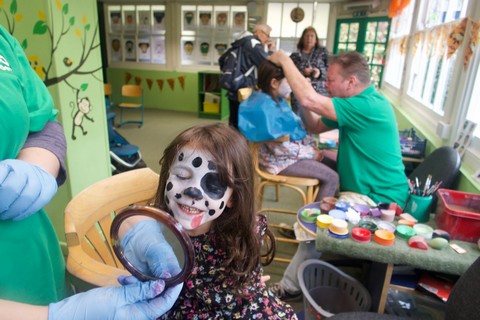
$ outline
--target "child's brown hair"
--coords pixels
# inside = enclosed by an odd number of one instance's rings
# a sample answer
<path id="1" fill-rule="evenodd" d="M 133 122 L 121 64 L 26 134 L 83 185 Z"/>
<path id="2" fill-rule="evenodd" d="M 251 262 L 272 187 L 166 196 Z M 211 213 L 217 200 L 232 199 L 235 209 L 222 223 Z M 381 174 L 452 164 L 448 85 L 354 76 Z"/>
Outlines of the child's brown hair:
<path id="1" fill-rule="evenodd" d="M 227 254 L 226 268 L 233 271 L 232 280 L 236 289 L 241 290 L 252 283 L 251 276 L 260 263 L 260 251 L 261 237 L 257 232 L 257 226 L 254 190 L 254 173 L 251 153 L 246 139 L 236 130 L 222 123 L 195 126 L 181 132 L 167 147 L 160 162 L 161 167 L 159 184 L 155 200 L 155 206 L 168 212 L 168 208 L 165 202 L 165 186 L 169 176 L 169 171 L 179 150 L 186 146 L 196 149 L 209 152 L 215 160 L 220 180 L 225 182 L 233 191 L 231 201 L 233 205 L 226 208 L 220 216 L 213 221 L 212 228 L 219 239 L 218 243 Z"/>

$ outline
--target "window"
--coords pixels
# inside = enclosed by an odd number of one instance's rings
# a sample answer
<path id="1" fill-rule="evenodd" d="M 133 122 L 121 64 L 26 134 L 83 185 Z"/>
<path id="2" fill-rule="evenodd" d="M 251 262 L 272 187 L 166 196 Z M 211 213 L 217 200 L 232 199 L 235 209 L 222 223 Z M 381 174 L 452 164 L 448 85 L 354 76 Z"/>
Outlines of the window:
<path id="1" fill-rule="evenodd" d="M 460 20 L 465 14 L 468 1 L 458 0 L 454 1 L 438 0 L 431 0 L 419 2 L 419 13 L 417 23 L 417 28 L 413 37 L 413 57 L 410 76 L 408 80 L 407 94 L 421 103 L 441 116 L 444 115 L 448 92 L 457 58 L 457 52 L 448 45 L 451 32 L 465 31 L 466 20 Z"/>
<path id="2" fill-rule="evenodd" d="M 413 10 L 416 1 L 412 0 L 409 6 L 402 11 L 401 15 L 393 18 L 391 22 L 390 37 L 387 49 L 388 51 L 387 55 L 388 57 L 385 68 L 385 74 L 384 81 L 399 89 L 401 85 L 403 77 L 403 72 L 405 61 L 407 48 L 408 36 L 410 33 L 413 15 Z"/>
<path id="3" fill-rule="evenodd" d="M 282 49 L 288 54 L 296 51 L 298 42 L 304 29 L 309 26 L 313 26 L 317 32 L 319 38 L 322 45 L 326 46 L 326 41 L 328 26 L 330 5 L 326 3 L 290 3 L 270 2 L 267 8 L 267 24 L 272 28 L 271 37 L 276 43 L 276 48 Z"/>
<path id="4" fill-rule="evenodd" d="M 110 62 L 123 62 L 127 61 L 149 63 L 162 64 L 166 64 L 165 45 L 165 5 L 109 5 L 107 10 L 108 14 L 108 20 L 107 50 Z"/>
<path id="5" fill-rule="evenodd" d="M 210 5 L 182 5 L 181 10 L 181 24 L 180 55 L 181 65 L 203 65 L 212 66 L 218 64 L 218 59 L 231 43 L 237 34 L 247 29 L 248 16 L 246 6 Z"/>
<path id="6" fill-rule="evenodd" d="M 365 55 L 368 60 L 372 77 L 372 82 L 376 87 L 380 87 L 384 65 L 383 66 L 389 34 L 390 19 L 387 17 L 377 17 L 373 18 L 338 19 L 337 23 L 334 47 L 334 54 L 341 52 L 355 50 Z"/>
<path id="7" fill-rule="evenodd" d="M 480 120 L 480 109 L 477 104 L 480 99 L 480 45 L 475 46 L 471 60 L 466 64 L 465 55 L 469 47 L 470 31 L 478 19 L 480 6 L 476 1 L 460 0 L 427 0 L 423 1 L 412 1 L 399 17 L 392 19 L 391 33 L 392 39 L 389 44 L 385 77 L 386 88 L 385 93 L 401 99 L 400 110 L 406 114 L 436 146 L 445 145 L 455 146 L 462 141 L 459 151 L 462 156 L 462 168 L 473 173 L 479 169 L 480 159 L 480 130 L 478 125 L 472 130 Z M 446 137 L 435 134 L 444 130 L 438 130 L 440 122 L 451 129 Z M 470 18 L 466 18 L 468 10 Z M 463 42 L 457 41 L 464 38 Z"/>

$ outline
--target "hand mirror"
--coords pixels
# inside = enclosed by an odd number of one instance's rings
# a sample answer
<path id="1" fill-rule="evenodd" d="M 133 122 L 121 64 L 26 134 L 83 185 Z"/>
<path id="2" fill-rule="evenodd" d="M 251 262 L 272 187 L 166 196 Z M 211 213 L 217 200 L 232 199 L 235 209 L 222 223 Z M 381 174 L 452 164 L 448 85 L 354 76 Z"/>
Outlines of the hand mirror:
<path id="1" fill-rule="evenodd" d="M 165 286 L 170 287 L 182 283 L 192 271 L 194 258 L 193 246 L 189 237 L 184 228 L 169 214 L 155 207 L 135 205 L 124 209 L 118 213 L 112 222 L 110 235 L 115 254 L 126 269 L 139 280 L 144 281 L 161 279 L 165 281 Z M 167 276 L 163 275 L 163 271 L 169 271 Z"/>

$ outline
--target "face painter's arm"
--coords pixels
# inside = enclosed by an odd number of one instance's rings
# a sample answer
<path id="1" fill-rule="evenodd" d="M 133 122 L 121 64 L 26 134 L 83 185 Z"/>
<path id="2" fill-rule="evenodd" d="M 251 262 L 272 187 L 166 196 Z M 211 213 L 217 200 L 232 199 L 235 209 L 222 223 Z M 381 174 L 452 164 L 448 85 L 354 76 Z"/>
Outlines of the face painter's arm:
<path id="1" fill-rule="evenodd" d="M 48 320 L 48 306 L 41 306 L 29 305 L 12 301 L 0 300 L 0 310 L 3 310 L 0 313 L 0 320 L 13 320 L 17 319 L 32 320 Z"/>
<path id="2" fill-rule="evenodd" d="M 320 115 L 305 108 L 301 108 L 300 110 L 300 114 L 302 121 L 305 125 L 307 129 L 309 132 L 315 134 L 320 133 L 331 130 L 333 129 L 327 126 L 326 126 L 322 120 L 322 118 Z"/>
<path id="3" fill-rule="evenodd" d="M 288 81 L 293 91 L 303 108 L 305 108 L 317 114 L 328 118 L 335 121 L 337 120 L 336 113 L 331 98 L 323 96 L 317 93 L 305 77 L 300 72 L 289 57 L 283 51 L 279 50 L 271 55 L 268 59 L 277 65 L 281 66 Z"/>

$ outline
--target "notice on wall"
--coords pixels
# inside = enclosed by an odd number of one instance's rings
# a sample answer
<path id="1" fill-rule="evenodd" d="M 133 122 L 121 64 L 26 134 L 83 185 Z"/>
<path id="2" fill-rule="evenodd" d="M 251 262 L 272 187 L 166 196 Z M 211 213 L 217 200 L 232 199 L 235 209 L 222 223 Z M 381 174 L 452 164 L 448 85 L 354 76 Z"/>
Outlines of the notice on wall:
<path id="1" fill-rule="evenodd" d="M 136 61 L 135 38 L 133 37 L 126 37 L 124 40 L 124 45 L 125 51 L 124 49 L 125 55 L 125 60 L 130 61 Z"/>
<path id="2" fill-rule="evenodd" d="M 477 124 L 471 121 L 467 120 L 463 123 L 463 127 L 460 132 L 458 136 L 458 137 L 454 143 L 453 148 L 457 150 L 462 158 L 464 154 L 466 149 L 469 145 L 471 142 L 473 138 L 473 134 L 476 128 Z"/>
<path id="3" fill-rule="evenodd" d="M 151 18 L 150 11 L 145 11 L 147 10 L 143 11 L 139 11 L 138 14 L 139 21 L 138 22 L 138 28 L 139 32 L 143 33 L 147 33 L 151 32 Z"/>
<path id="4" fill-rule="evenodd" d="M 153 30 L 154 32 L 161 31 L 165 30 L 165 22 L 164 24 L 165 18 L 165 12 L 163 11 L 154 11 L 153 14 L 154 19 L 153 22 Z"/>
<path id="5" fill-rule="evenodd" d="M 157 37 L 153 37 L 152 40 L 152 62 L 155 63 L 164 64 L 166 63 L 165 42 L 165 37 L 161 36 Z"/>
<path id="6" fill-rule="evenodd" d="M 113 61 L 121 61 L 122 59 L 122 55 L 121 40 L 119 36 L 117 37 L 112 37 L 111 40 L 111 49 L 110 47 L 111 59 Z"/>
<path id="7" fill-rule="evenodd" d="M 150 62 L 151 60 L 151 48 L 150 39 L 146 37 L 144 38 L 140 38 L 138 39 L 137 52 L 139 60 L 139 61 L 144 62 Z"/>

